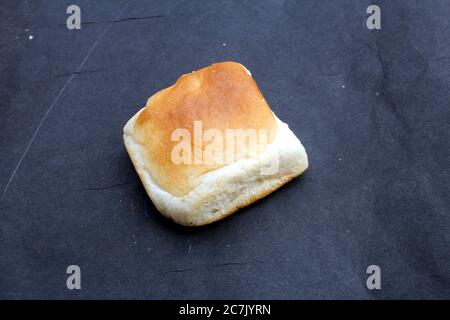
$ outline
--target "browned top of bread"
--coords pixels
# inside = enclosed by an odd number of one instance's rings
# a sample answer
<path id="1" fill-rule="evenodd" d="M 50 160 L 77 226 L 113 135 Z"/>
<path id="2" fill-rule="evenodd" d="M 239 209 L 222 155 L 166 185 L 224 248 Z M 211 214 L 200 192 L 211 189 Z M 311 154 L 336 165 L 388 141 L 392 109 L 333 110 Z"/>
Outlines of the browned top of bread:
<path id="1" fill-rule="evenodd" d="M 253 79 L 241 64 L 233 62 L 221 62 L 180 77 L 175 84 L 153 95 L 147 102 L 146 106 L 136 119 L 133 137 L 145 150 L 145 165 L 155 183 L 162 189 L 176 196 L 182 196 L 186 194 L 199 184 L 203 175 L 208 172 L 226 165 L 226 163 L 207 164 L 203 163 L 175 164 L 171 158 L 172 150 L 178 142 L 171 139 L 172 133 L 177 129 L 186 128 L 191 134 L 192 158 L 198 150 L 194 150 L 194 121 L 202 121 L 203 132 L 211 128 L 218 129 L 225 138 L 227 129 L 277 129 L 277 122 L 271 110 Z M 242 150 L 236 150 L 236 160 L 249 156 Z M 200 148 L 204 150 L 208 144 L 204 142 Z M 274 137 L 269 137 L 267 143 L 271 142 Z"/>

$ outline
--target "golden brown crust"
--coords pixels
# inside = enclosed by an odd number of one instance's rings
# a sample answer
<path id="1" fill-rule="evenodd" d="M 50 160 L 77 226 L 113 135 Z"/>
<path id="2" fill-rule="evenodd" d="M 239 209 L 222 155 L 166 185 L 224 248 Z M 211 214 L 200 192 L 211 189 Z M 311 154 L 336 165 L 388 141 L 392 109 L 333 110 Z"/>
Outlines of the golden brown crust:
<path id="1" fill-rule="evenodd" d="M 253 79 L 242 65 L 234 62 L 221 62 L 180 77 L 174 85 L 157 93 L 149 99 L 145 108 L 138 116 L 134 130 L 134 138 L 146 151 L 146 159 L 145 164 L 153 179 L 160 188 L 176 196 L 182 196 L 188 193 L 200 183 L 202 175 L 212 170 L 220 168 L 226 164 L 175 164 L 171 158 L 171 152 L 177 141 L 171 141 L 171 135 L 177 129 L 186 128 L 194 138 L 194 121 L 202 121 L 203 131 L 213 128 L 220 130 L 225 137 L 225 129 L 274 129 L 278 126 L 271 110 Z M 269 136 L 268 143 L 274 138 Z M 192 146 L 195 141 L 192 137 Z M 202 148 L 206 147 L 205 143 Z"/>

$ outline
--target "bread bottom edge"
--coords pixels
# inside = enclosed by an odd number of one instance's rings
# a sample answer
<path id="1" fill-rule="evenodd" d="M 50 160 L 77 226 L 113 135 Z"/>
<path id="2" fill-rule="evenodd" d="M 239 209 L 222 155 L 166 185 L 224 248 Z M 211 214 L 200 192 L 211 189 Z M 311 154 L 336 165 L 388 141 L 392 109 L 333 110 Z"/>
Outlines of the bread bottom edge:
<path id="1" fill-rule="evenodd" d="M 197 224 L 184 224 L 170 217 L 163 214 L 166 217 L 170 219 L 179 224 L 190 227 L 199 227 L 211 224 L 232 215 L 241 209 L 247 207 L 261 199 L 266 197 L 292 180 L 300 176 L 306 169 L 306 168 L 299 173 L 294 173 L 290 175 L 282 177 L 275 183 L 269 188 L 265 189 L 259 193 L 253 196 L 244 199 L 240 202 L 235 204 L 224 212 L 219 211 L 216 215 Z"/>

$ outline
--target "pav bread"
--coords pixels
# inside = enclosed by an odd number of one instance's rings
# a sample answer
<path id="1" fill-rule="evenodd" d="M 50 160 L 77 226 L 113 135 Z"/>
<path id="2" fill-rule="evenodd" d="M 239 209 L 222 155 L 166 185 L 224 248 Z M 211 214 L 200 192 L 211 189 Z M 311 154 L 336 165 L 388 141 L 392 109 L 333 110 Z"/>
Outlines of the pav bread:
<path id="1" fill-rule="evenodd" d="M 309 164 L 304 147 L 287 125 L 274 115 L 248 70 L 241 64 L 233 62 L 221 62 L 182 76 L 171 86 L 158 92 L 148 99 L 146 106 L 137 112 L 124 126 L 124 143 L 135 168 L 148 194 L 155 206 L 163 215 L 182 225 L 197 226 L 208 224 L 223 218 L 269 194 L 306 170 Z"/>

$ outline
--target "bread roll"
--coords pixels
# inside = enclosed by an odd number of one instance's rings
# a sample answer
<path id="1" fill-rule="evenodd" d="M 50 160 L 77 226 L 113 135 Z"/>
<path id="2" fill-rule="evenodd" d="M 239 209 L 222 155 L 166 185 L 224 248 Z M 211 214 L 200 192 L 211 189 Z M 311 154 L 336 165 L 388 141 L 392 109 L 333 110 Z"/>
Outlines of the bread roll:
<path id="1" fill-rule="evenodd" d="M 221 62 L 180 77 L 175 84 L 158 92 L 148 99 L 146 106 L 137 112 L 124 127 L 124 140 L 127 151 L 148 194 L 155 206 L 162 214 L 180 224 L 188 226 L 198 226 L 208 224 L 223 218 L 267 195 L 306 170 L 308 166 L 307 155 L 302 145 L 288 126 L 274 115 L 248 70 L 238 62 Z"/>

